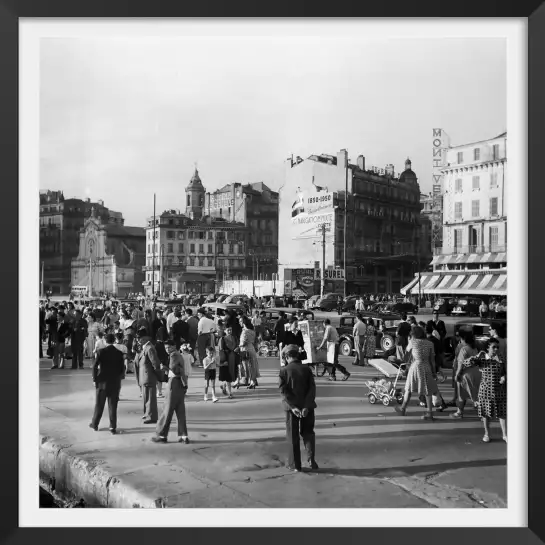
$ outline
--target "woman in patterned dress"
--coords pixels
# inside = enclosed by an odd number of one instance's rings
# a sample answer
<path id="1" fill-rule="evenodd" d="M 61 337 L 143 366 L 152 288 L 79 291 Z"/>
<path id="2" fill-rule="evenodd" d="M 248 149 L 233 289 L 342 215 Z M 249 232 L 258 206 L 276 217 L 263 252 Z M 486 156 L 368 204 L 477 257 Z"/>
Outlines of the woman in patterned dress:
<path id="1" fill-rule="evenodd" d="M 365 344 L 364 363 L 368 365 L 368 359 L 372 359 L 375 358 L 376 346 L 376 330 L 373 319 L 369 317 L 367 320 L 367 327 L 365 335 Z"/>
<path id="2" fill-rule="evenodd" d="M 434 361 L 435 357 L 433 344 L 426 339 L 426 335 L 424 331 L 421 327 L 417 326 L 412 328 L 412 337 L 407 348 L 407 352 L 412 361 L 408 372 L 405 389 L 403 402 L 401 406 L 394 409 L 404 417 L 406 413 L 406 408 L 410 400 L 412 393 L 418 393 L 426 398 L 427 410 L 422 419 L 427 420 L 433 420 L 432 411 L 432 395 L 437 393 L 438 389 L 433 374 Z"/>
<path id="3" fill-rule="evenodd" d="M 464 367 L 478 366 L 482 375 L 478 396 L 478 415 L 482 419 L 484 426 L 484 431 L 483 442 L 490 442 L 490 419 L 495 417 L 499 419 L 504 441 L 507 442 L 506 418 L 507 406 L 506 383 L 506 366 L 498 354 L 499 350 L 499 343 L 497 339 L 491 338 L 488 343 L 487 352 L 481 352 L 475 357 L 471 358 L 463 363 Z"/>

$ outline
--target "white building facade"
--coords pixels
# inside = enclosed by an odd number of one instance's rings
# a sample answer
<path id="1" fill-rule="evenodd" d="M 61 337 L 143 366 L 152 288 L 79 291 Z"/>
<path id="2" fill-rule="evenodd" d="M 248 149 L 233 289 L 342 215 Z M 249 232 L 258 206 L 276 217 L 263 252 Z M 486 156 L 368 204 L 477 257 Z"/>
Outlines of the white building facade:
<path id="1" fill-rule="evenodd" d="M 423 295 L 446 296 L 479 296 L 485 299 L 506 297 L 507 293 L 507 210 L 506 195 L 507 173 L 507 132 L 490 139 L 448 148 L 446 165 L 440 170 L 443 177 L 443 247 L 434 249 L 432 264 L 433 272 L 423 273 L 402 289 L 402 293 L 419 293 Z"/>
<path id="2" fill-rule="evenodd" d="M 447 154 L 447 165 L 444 169 L 443 226 L 443 243 L 442 254 L 461 253 L 481 253 L 505 251 L 507 236 L 507 214 L 504 200 L 506 180 L 506 133 L 493 139 L 451 148 Z"/>

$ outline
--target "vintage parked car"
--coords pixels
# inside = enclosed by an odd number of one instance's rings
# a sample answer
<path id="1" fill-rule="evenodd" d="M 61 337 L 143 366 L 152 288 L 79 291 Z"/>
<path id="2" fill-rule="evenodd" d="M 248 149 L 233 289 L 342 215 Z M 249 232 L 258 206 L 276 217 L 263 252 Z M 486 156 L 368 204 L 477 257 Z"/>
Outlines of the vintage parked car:
<path id="1" fill-rule="evenodd" d="M 259 312 L 265 312 L 265 317 L 262 322 L 262 325 L 265 326 L 266 334 L 271 337 L 273 336 L 274 327 L 279 317 L 280 311 L 284 311 L 289 318 L 293 312 L 300 312 L 300 309 L 281 307 L 277 307 L 275 308 L 267 308 Z M 302 310 L 306 320 L 314 320 L 315 318 L 314 313 L 310 310 Z"/>
<path id="2" fill-rule="evenodd" d="M 355 307 L 356 301 L 357 301 L 359 296 L 347 296 L 344 300 L 342 309 L 346 312 L 355 311 Z"/>
<path id="3" fill-rule="evenodd" d="M 236 304 L 240 299 L 245 304 L 249 304 L 249 298 L 247 295 L 243 294 L 232 294 L 227 297 L 223 302 L 226 303 L 232 303 Z"/>
<path id="4" fill-rule="evenodd" d="M 457 298 L 438 298 L 435 302 L 433 310 L 437 311 L 441 314 L 448 316 L 450 316 L 457 303 Z"/>
<path id="5" fill-rule="evenodd" d="M 316 306 L 319 310 L 324 311 L 329 311 L 336 310 L 338 305 L 338 298 L 344 299 L 343 294 L 339 293 L 330 293 L 323 296 L 318 302 Z"/>
<path id="6" fill-rule="evenodd" d="M 365 311 L 361 313 L 364 318 L 371 317 L 374 322 L 376 330 L 376 350 L 375 354 L 378 358 L 395 345 L 395 341 L 397 326 L 401 319 L 401 315 L 391 314 L 386 315 Z M 354 352 L 354 341 L 352 333 L 356 318 L 355 316 L 344 316 L 340 318 L 340 324 L 337 328 L 339 335 L 339 354 L 345 356 L 351 356 Z"/>
<path id="7" fill-rule="evenodd" d="M 457 300 L 456 306 L 452 309 L 451 314 L 453 316 L 465 316 L 470 317 L 475 316 L 479 316 L 479 308 L 481 303 L 481 299 L 475 298 L 462 298 Z"/>
<path id="8" fill-rule="evenodd" d="M 220 303 L 225 301 L 229 296 L 228 294 L 220 294 L 216 300 L 215 302 L 216 302 Z"/>
<path id="9" fill-rule="evenodd" d="M 312 295 L 308 300 L 308 305 L 307 305 L 309 309 L 313 310 L 318 308 L 317 306 L 320 299 L 321 298 L 320 295 Z"/>
<path id="10" fill-rule="evenodd" d="M 224 319 L 227 309 L 236 311 L 240 310 L 240 306 L 236 304 L 229 304 L 214 302 L 211 303 L 205 303 L 203 306 L 207 312 L 209 312 L 214 320 L 216 321 L 219 319 Z"/>
<path id="11" fill-rule="evenodd" d="M 383 314 L 418 314 L 419 309 L 418 305 L 412 303 L 404 302 L 391 302 L 387 303 L 380 303 L 372 307 L 372 311 Z"/>
<path id="12" fill-rule="evenodd" d="M 499 327 L 504 328 L 506 327 L 506 320 L 495 319 L 495 320 L 486 319 L 482 320 L 477 320 L 473 322 L 459 322 L 455 324 L 455 334 L 460 331 L 470 331 L 474 335 L 476 346 L 479 350 L 484 350 L 488 341 L 490 338 L 490 329 L 493 322 L 499 324 Z M 454 345 L 451 338 L 447 338 L 446 349 L 447 353 L 452 352 L 454 348 L 450 348 Z"/>

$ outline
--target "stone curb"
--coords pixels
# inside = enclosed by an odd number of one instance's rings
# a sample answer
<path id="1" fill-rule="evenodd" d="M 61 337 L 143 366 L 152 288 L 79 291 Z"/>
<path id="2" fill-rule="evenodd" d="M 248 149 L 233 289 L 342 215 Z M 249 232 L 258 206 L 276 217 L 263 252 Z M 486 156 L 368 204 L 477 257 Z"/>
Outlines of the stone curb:
<path id="1" fill-rule="evenodd" d="M 71 445 L 57 443 L 51 437 L 40 435 L 39 464 L 41 482 L 64 500 L 83 499 L 87 507 L 118 508 L 163 508 L 163 502 L 159 499 L 147 496 L 127 485 L 100 467 L 97 463 L 93 463 L 73 455 L 68 450 Z"/>

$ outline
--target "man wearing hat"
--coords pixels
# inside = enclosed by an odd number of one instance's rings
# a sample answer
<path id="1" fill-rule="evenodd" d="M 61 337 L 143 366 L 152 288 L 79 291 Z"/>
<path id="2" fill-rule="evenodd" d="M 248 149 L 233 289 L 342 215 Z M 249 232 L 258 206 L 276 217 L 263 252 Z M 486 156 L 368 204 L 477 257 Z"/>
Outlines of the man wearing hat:
<path id="1" fill-rule="evenodd" d="M 139 354 L 136 357 L 138 361 L 137 366 L 139 370 L 139 382 L 141 387 L 144 413 L 143 420 L 145 424 L 149 424 L 156 423 L 158 418 L 157 397 L 157 378 L 156 373 L 160 371 L 161 365 L 158 355 L 146 328 L 142 327 L 137 332 L 138 341 L 141 347 Z"/>
<path id="2" fill-rule="evenodd" d="M 58 320 L 56 324 L 56 329 L 54 337 L 54 345 L 52 341 L 53 351 L 53 364 L 52 368 L 64 368 L 65 358 L 65 347 L 66 339 L 70 337 L 71 333 L 71 328 L 69 323 L 66 319 L 64 308 L 58 312 Z"/>
<path id="3" fill-rule="evenodd" d="M 301 471 L 300 434 L 303 439 L 307 455 L 308 466 L 312 469 L 319 469 L 315 459 L 315 435 L 314 431 L 315 419 L 314 410 L 317 406 L 315 402 L 316 388 L 312 371 L 307 365 L 303 365 L 299 359 L 299 349 L 297 345 L 290 344 L 282 349 L 282 355 L 286 362 L 286 366 L 282 367 L 279 374 L 279 387 L 282 397 L 282 405 L 285 412 L 286 426 L 286 435 L 288 446 L 288 470 Z"/>
<path id="4" fill-rule="evenodd" d="M 188 377 L 186 373 L 183 360 L 181 355 L 176 348 L 175 341 L 168 338 L 165 342 L 165 346 L 169 359 L 168 383 L 165 389 L 166 393 L 163 410 L 156 427 L 156 434 L 150 441 L 157 443 L 166 443 L 169 430 L 173 415 L 176 413 L 178 429 L 178 441 L 188 445 L 189 441 L 186 421 L 185 404 L 185 396 L 188 386 Z"/>
<path id="5" fill-rule="evenodd" d="M 113 435 L 117 433 L 117 408 L 121 386 L 121 381 L 125 373 L 124 355 L 114 346 L 115 338 L 114 334 L 109 333 L 105 337 L 107 346 L 98 352 L 93 368 L 93 382 L 96 388 L 96 395 L 94 413 L 89 427 L 97 431 L 103 412 L 106 400 L 108 400 L 108 405 L 110 425 L 110 431 Z"/>

